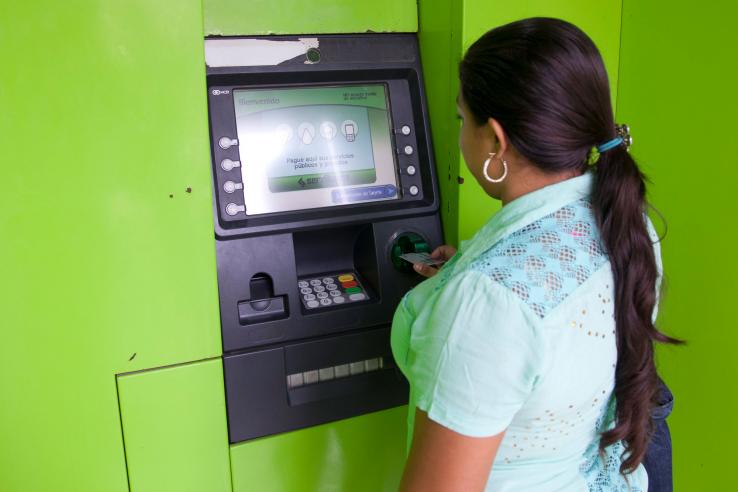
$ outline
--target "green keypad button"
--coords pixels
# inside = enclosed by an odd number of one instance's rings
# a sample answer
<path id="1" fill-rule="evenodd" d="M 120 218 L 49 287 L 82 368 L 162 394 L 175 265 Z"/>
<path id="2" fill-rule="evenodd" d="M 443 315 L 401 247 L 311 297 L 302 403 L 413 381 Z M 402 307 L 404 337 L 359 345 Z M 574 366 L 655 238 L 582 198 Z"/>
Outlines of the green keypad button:
<path id="1" fill-rule="evenodd" d="M 352 287 L 345 289 L 345 291 L 350 294 L 363 292 L 361 291 L 363 290 L 359 287 Z"/>

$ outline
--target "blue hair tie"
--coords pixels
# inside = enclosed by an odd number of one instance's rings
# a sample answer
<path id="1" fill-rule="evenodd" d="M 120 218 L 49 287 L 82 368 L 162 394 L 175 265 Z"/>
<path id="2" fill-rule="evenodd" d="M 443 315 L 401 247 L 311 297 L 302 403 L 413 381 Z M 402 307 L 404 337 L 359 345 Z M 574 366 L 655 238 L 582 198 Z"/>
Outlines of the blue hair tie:
<path id="1" fill-rule="evenodd" d="M 587 164 L 591 166 L 595 165 L 599 159 L 599 155 L 620 145 L 624 145 L 626 150 L 628 151 L 633 142 L 628 125 L 623 124 L 615 126 L 616 133 L 616 137 L 600 145 L 591 147 L 587 157 Z"/>
<path id="2" fill-rule="evenodd" d="M 597 146 L 597 150 L 600 154 L 612 149 L 623 143 L 624 141 L 622 137 L 618 136 L 609 141 Z"/>

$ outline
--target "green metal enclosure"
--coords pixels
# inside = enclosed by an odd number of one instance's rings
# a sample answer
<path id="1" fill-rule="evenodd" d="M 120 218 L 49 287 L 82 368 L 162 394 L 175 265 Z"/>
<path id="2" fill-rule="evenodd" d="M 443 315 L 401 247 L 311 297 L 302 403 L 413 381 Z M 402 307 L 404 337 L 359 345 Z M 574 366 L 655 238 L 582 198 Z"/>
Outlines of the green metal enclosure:
<path id="1" fill-rule="evenodd" d="M 737 234 L 734 226 L 738 212 L 735 185 L 738 180 L 738 161 L 735 150 L 738 74 L 735 65 L 738 2 L 722 0 L 697 5 L 686 2 L 645 2 L 629 0 L 623 1 L 623 22 L 617 118 L 631 125 L 634 142 L 632 152 L 652 182 L 649 199 L 666 220 L 662 250 L 665 272 L 665 290 L 658 323 L 668 332 L 687 341 L 687 347 L 661 347 L 657 354 L 658 369 L 675 394 L 675 408 L 669 421 L 673 440 L 675 491 L 731 490 L 733 447 L 738 435 L 734 412 L 738 405 L 735 389 L 738 378 L 735 350 L 738 340 L 731 306 L 737 291 L 738 265 L 733 252 Z"/>
<path id="2" fill-rule="evenodd" d="M 673 423 L 676 490 L 722 490 L 735 431 L 728 414 L 737 402 L 731 389 L 738 374 L 731 357 L 730 302 L 738 272 L 729 250 L 734 231 L 720 229 L 737 209 L 731 187 L 737 177 L 735 153 L 728 149 L 734 128 L 736 72 L 721 50 L 735 47 L 736 3 L 726 0 L 697 7 L 680 2 L 620 0 L 535 0 L 520 2 L 469 0 L 377 0 L 373 2 L 293 0 L 36 1 L 0 3 L 0 184 L 0 286 L 0 491 L 389 491 L 397 489 L 404 462 L 405 407 L 234 445 L 228 445 L 216 276 L 203 39 L 212 35 L 418 32 L 425 72 L 447 243 L 468 238 L 498 208 L 475 184 L 459 155 L 454 104 L 457 88 L 456 66 L 465 48 L 490 27 L 534 14 L 561 17 L 578 24 L 593 37 L 605 56 L 620 120 L 630 124 L 635 138 L 634 153 L 654 180 L 651 198 L 670 222 L 664 250 L 669 288 L 662 315 L 664 329 L 691 341 L 689 347 L 660 351 L 661 370 L 678 397 Z"/>
<path id="3" fill-rule="evenodd" d="M 99 1 L 0 3 L 0 57 L 3 61 L 0 89 L 1 181 L 7 187 L 0 200 L 3 341 L 0 345 L 0 491 L 124 491 L 129 489 L 126 459 L 119 407 L 117 374 L 218 357 L 221 353 L 214 258 L 203 46 L 202 7 L 200 1 Z M 226 424 L 222 420 L 199 423 L 218 431 Z M 192 425 L 185 406 L 179 420 Z"/>

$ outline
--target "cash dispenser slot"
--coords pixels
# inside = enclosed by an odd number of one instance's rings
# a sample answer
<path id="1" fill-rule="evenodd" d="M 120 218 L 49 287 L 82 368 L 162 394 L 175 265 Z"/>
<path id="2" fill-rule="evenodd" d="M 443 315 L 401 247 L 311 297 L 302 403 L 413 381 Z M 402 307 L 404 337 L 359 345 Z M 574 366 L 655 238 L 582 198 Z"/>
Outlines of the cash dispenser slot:
<path id="1" fill-rule="evenodd" d="M 227 406 L 229 418 L 229 438 L 232 443 L 320 424 L 401 405 L 407 402 L 408 384 L 392 361 L 389 339 L 389 327 L 381 327 L 361 332 L 224 357 Z M 314 374 L 317 380 L 295 386 L 295 375 Z M 349 366 L 349 374 L 336 378 L 334 369 Z M 334 368 L 333 377 L 326 376 L 326 368 Z M 320 369 L 324 370 L 324 380 L 320 379 Z M 364 370 L 358 371 L 358 363 Z M 350 373 L 353 364 L 354 374 Z"/>
<path id="2" fill-rule="evenodd" d="M 353 361 L 331 366 L 308 370 L 287 375 L 288 395 L 289 405 L 293 406 L 333 398 L 337 398 L 359 393 L 375 390 L 381 390 L 385 383 L 386 376 L 394 377 L 383 370 L 389 366 L 386 357 L 375 357 L 370 359 Z M 381 377 L 376 377 L 375 371 L 384 371 Z"/>
<path id="3" fill-rule="evenodd" d="M 346 398 L 353 395 L 379 392 L 397 378 L 390 348 L 386 338 L 380 335 L 383 330 L 374 330 L 363 334 L 343 336 L 338 338 L 313 341 L 287 347 L 285 353 L 286 378 L 289 404 L 293 406 L 324 400 Z"/>

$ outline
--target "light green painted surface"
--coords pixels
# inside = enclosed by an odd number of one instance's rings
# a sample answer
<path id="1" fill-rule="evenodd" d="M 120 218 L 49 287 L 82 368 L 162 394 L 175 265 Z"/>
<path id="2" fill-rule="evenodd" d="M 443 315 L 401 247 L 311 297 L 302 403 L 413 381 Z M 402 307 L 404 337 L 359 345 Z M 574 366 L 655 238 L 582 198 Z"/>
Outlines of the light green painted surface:
<path id="1" fill-rule="evenodd" d="M 115 373 L 217 356 L 221 350 L 214 255 L 201 5 L 199 0 L 157 2 L 100 0 L 62 2 L 40 1 L 0 3 L 0 108 L 0 183 L 0 252 L 2 332 L 0 347 L 0 488 L 3 492 L 66 491 L 124 491 L 127 486 L 115 381 Z"/>
<path id="2" fill-rule="evenodd" d="M 621 14 L 621 0 L 600 0 L 596 2 L 589 0 L 532 0 L 521 2 L 509 2 L 482 0 L 465 0 L 463 4 L 463 45 L 465 49 L 488 30 L 500 25 L 527 17 L 544 16 L 561 18 L 575 24 L 583 30 L 595 41 L 603 56 L 610 77 L 613 100 L 616 92 L 618 70 Z M 463 240 L 472 236 L 489 218 L 500 207 L 500 203 L 485 194 L 462 161 L 459 172 L 465 182 L 460 186 L 459 197 L 459 238 Z M 483 163 L 472 163 L 479 166 Z"/>
<path id="3" fill-rule="evenodd" d="M 415 0 L 375 0 L 371 1 L 341 0 L 324 1 L 314 0 L 204 0 L 205 29 L 206 35 L 222 35 L 226 36 L 241 35 L 295 34 L 353 33 L 374 32 L 417 32 L 417 12 Z"/>
<path id="4" fill-rule="evenodd" d="M 735 353 L 738 344 L 733 311 L 738 284 L 738 265 L 734 253 L 738 235 L 734 227 L 738 208 L 736 185 L 738 178 L 738 158 L 735 151 L 738 74 L 734 64 L 737 38 L 738 3 L 728 0 L 701 3 L 624 0 L 618 120 L 629 124 L 635 141 L 631 151 L 651 179 L 650 200 L 665 216 L 669 229 L 662 245 L 667 285 L 658 323 L 666 332 L 687 339 L 689 346 L 661 348 L 658 353 L 659 370 L 675 394 L 675 409 L 669 421 L 673 438 L 675 491 L 729 490 L 734 480 L 734 448 L 738 435 L 735 417 L 738 400 L 734 386 L 738 376 Z"/>
<path id="5" fill-rule="evenodd" d="M 426 92 L 429 108 L 438 182 L 441 196 L 441 214 L 446 243 L 457 244 L 458 238 L 458 221 L 459 187 L 458 182 L 460 154 L 458 146 L 459 122 L 456 117 L 455 101 L 458 85 L 457 67 L 461 56 L 462 10 L 457 0 L 419 0 L 418 5 L 419 29 L 418 36 L 423 67 Z"/>
<path id="6" fill-rule="evenodd" d="M 225 492 L 231 490 L 230 464 L 222 366 L 221 358 L 206 361 L 120 376 L 117 381 L 130 487 L 133 492 Z"/>
<path id="7" fill-rule="evenodd" d="M 350 419 L 231 446 L 231 457 L 234 492 L 346 492 L 392 492 L 397 491 L 405 460 L 406 416 L 408 408 L 404 406 Z"/>
<path id="8" fill-rule="evenodd" d="M 0 4 L 0 52 L 6 68 L 0 74 L 0 179 L 6 188 L 0 196 L 0 252 L 2 331 L 0 350 L 0 491 L 125 491 L 127 484 L 114 374 L 219 355 L 220 349 L 213 249 L 207 125 L 202 48 L 202 15 L 200 1 L 159 2 L 95 0 L 62 3 L 47 1 Z M 678 397 L 673 419 L 677 490 L 721 489 L 736 432 L 729 411 L 737 405 L 729 383 L 736 378 L 728 311 L 738 272 L 729 250 L 734 233 L 720 228 L 735 212 L 736 158 L 728 148 L 735 126 L 735 73 L 723 54 L 735 48 L 735 3 L 725 0 L 699 6 L 625 0 L 619 119 L 631 123 L 636 141 L 633 151 L 654 180 L 651 196 L 671 225 L 664 249 L 668 287 L 661 318 L 666 330 L 689 339 L 690 347 L 660 351 L 660 367 Z M 617 79 L 620 2 L 552 1 L 500 2 L 420 0 L 420 37 L 443 197 L 452 207 L 443 213 L 447 236 L 453 239 L 457 203 L 461 238 L 468 237 L 495 210 L 494 201 L 480 193 L 464 167 L 460 197 L 453 184 L 460 165 L 452 103 L 457 91 L 456 66 L 462 49 L 490 27 L 531 15 L 557 15 L 579 24 L 594 38 L 605 55 L 612 81 Z M 230 447 L 236 490 L 394 490 L 402 470 L 405 412 L 402 408 Z M 415 2 L 344 3 L 310 11 L 304 2 L 233 2 L 234 8 L 217 11 L 227 0 L 206 0 L 208 33 L 326 32 L 415 31 Z M 187 388 L 168 375 L 147 382 L 143 373 L 121 377 L 124 398 L 138 391 L 138 385 L 174 392 Z M 142 447 L 130 469 L 155 478 L 145 454 L 164 442 L 138 440 Z M 680 145 L 664 146 L 677 135 L 688 135 L 690 142 L 709 142 L 707 158 Z M 222 385 L 204 388 L 215 362 L 207 362 L 200 390 L 222 392 Z M 223 452 L 214 448 L 205 458 L 219 462 Z M 224 416 L 207 425 L 223 426 Z"/>

